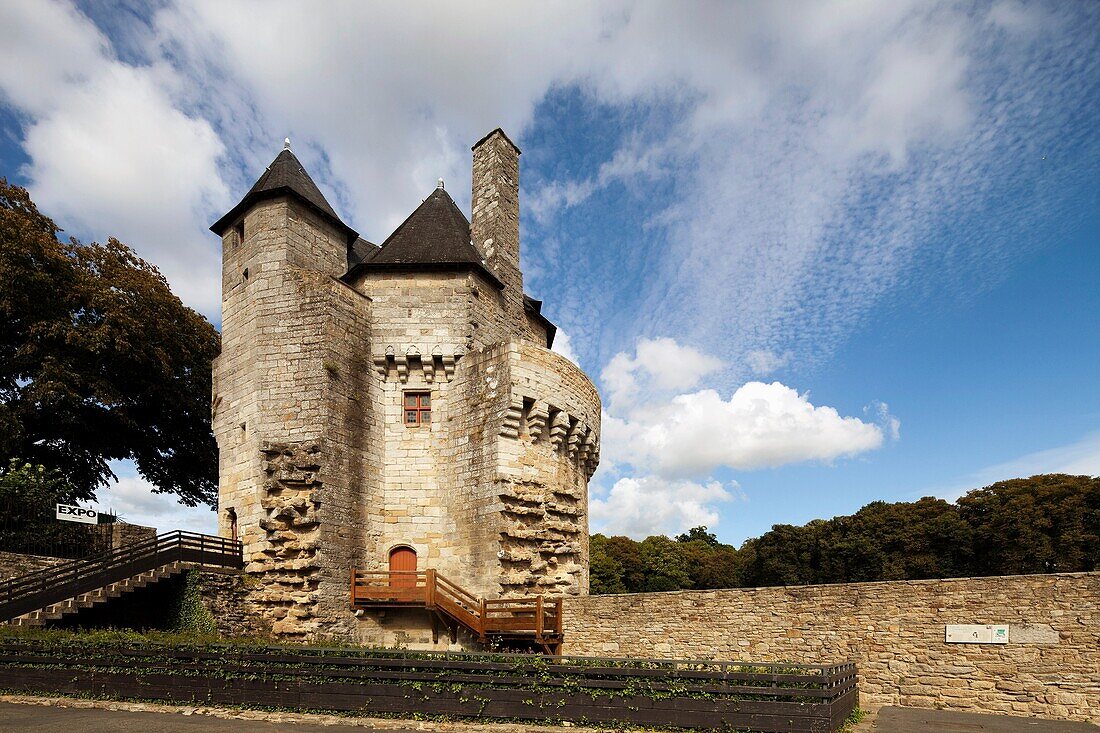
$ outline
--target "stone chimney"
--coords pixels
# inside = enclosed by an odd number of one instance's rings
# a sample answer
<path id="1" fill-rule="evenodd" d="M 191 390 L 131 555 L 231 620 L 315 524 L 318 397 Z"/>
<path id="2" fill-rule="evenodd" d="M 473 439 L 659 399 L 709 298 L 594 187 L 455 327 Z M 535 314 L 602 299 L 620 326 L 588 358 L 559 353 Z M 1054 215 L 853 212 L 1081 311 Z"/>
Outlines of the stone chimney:
<path id="1" fill-rule="evenodd" d="M 522 273 L 520 267 L 519 217 L 519 159 L 520 151 L 501 129 L 496 128 L 473 146 L 471 235 L 475 246 L 484 256 L 487 268 L 504 284 L 503 301 L 505 320 L 512 321 L 522 329 L 524 321 Z"/>

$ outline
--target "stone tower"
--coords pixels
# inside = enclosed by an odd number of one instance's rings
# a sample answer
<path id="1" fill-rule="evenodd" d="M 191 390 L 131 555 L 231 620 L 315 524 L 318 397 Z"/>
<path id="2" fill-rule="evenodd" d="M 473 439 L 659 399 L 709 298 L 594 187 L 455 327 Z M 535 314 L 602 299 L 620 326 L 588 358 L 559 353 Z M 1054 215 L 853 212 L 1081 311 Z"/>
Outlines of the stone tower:
<path id="1" fill-rule="evenodd" d="M 211 227 L 223 240 L 223 350 L 214 367 L 214 427 L 220 451 L 219 523 L 221 534 L 241 537 L 253 582 L 248 606 L 276 634 L 305 638 L 341 636 L 368 642 L 430 646 L 430 621 L 425 614 L 353 615 L 347 602 L 350 570 L 387 570 L 396 557 L 421 569 L 432 568 L 481 597 L 588 592 L 587 482 L 598 461 L 600 402 L 594 386 L 575 365 L 549 349 L 556 331 L 537 301 L 524 294 L 519 259 L 519 150 L 499 128 L 474 145 L 472 225 L 440 184 L 379 247 L 365 241 L 341 221 L 287 146 L 239 204 Z"/>

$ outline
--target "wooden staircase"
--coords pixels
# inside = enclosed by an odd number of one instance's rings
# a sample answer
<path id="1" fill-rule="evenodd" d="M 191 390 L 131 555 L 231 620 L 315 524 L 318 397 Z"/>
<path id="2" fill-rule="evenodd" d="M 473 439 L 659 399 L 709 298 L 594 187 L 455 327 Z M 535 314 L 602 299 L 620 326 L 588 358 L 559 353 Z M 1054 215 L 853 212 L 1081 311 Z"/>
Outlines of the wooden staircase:
<path id="1" fill-rule="evenodd" d="M 239 541 L 187 532 L 177 531 L 122 547 L 92 558 L 72 561 L 0 582 L 0 622 L 23 626 L 39 626 L 139 589 L 192 568 L 223 568 L 238 569 L 243 567 L 243 548 Z"/>
<path id="2" fill-rule="evenodd" d="M 433 640 L 438 641 L 438 622 L 449 630 L 452 643 L 457 640 L 457 630 L 459 626 L 467 629 L 483 643 L 493 640 L 508 645 L 535 645 L 551 656 L 560 654 L 562 639 L 562 599 L 546 599 L 542 596 L 490 600 L 477 597 L 431 569 L 422 571 L 387 571 L 367 572 L 351 570 L 351 606 L 356 609 L 425 608 L 433 615 Z"/>

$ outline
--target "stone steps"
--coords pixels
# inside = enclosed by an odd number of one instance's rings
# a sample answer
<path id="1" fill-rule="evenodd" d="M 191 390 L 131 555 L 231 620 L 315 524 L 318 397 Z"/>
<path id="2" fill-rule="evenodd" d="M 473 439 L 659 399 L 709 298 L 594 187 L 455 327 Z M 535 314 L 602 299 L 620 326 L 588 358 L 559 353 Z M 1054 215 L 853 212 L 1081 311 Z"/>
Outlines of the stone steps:
<path id="1" fill-rule="evenodd" d="M 159 568 L 141 573 L 134 576 L 47 606 L 41 609 L 24 614 L 5 623 L 16 626 L 42 626 L 49 621 L 59 620 L 66 616 L 103 603 L 178 574 L 192 567 L 193 563 L 173 562 Z"/>

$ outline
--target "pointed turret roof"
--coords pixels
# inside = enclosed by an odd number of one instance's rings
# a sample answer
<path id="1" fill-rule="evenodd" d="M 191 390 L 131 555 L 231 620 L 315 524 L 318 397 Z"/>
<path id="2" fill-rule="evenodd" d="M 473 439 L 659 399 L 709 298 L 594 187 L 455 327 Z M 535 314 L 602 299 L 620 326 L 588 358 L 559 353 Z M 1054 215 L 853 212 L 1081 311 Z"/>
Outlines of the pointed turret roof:
<path id="1" fill-rule="evenodd" d="M 329 220 L 347 235 L 349 243 L 354 242 L 358 235 L 353 229 L 342 222 L 288 145 L 282 150 L 240 202 L 210 227 L 211 231 L 219 235 L 236 222 L 243 213 L 257 201 L 284 195 L 294 195 Z"/>
<path id="2" fill-rule="evenodd" d="M 384 242 L 378 250 L 354 267 L 346 277 L 350 278 L 354 273 L 363 269 L 416 270 L 424 269 L 477 269 L 498 287 L 502 286 L 498 278 L 487 269 L 481 254 L 471 242 L 470 223 L 441 185 L 436 188 Z"/>

